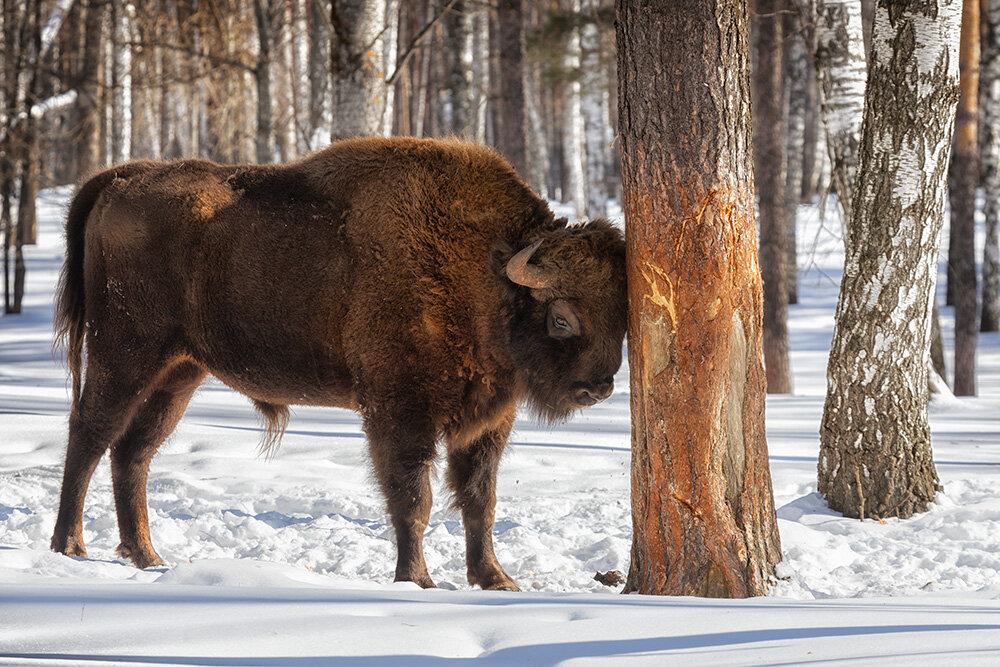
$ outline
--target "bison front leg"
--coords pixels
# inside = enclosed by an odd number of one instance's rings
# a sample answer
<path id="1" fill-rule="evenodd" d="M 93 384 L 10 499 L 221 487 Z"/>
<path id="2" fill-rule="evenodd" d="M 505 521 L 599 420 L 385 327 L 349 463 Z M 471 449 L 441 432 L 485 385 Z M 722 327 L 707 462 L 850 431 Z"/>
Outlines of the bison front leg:
<path id="1" fill-rule="evenodd" d="M 513 415 L 509 422 L 497 430 L 488 432 L 470 444 L 463 446 L 449 442 L 447 479 L 455 495 L 455 505 L 461 510 L 466 534 L 468 582 L 487 590 L 505 590 L 518 591 L 519 587 L 500 565 L 494 553 L 492 537 L 495 516 L 497 468 L 510 430 Z"/>
<path id="2" fill-rule="evenodd" d="M 397 540 L 397 562 L 394 581 L 413 581 L 423 588 L 436 587 L 428 573 L 423 553 L 422 538 L 428 523 L 432 502 L 430 472 L 435 456 L 435 440 L 428 430 L 400 427 L 406 420 L 397 420 L 382 415 L 376 420 L 368 419 L 365 424 L 373 464 L 378 481 L 385 497 Z"/>

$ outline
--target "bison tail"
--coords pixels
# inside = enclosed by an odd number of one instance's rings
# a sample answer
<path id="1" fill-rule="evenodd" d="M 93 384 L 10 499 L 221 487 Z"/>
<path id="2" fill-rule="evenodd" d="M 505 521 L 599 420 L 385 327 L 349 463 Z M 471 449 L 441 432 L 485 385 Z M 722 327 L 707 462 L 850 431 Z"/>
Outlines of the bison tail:
<path id="1" fill-rule="evenodd" d="M 65 228 L 66 244 L 66 258 L 60 275 L 54 316 L 55 336 L 55 347 L 63 349 L 72 377 L 72 400 L 74 409 L 80 398 L 83 369 L 83 349 L 86 326 L 84 268 L 85 229 L 88 217 L 101 194 L 114 179 L 127 177 L 150 167 L 153 163 L 137 161 L 109 169 L 99 173 L 88 180 L 79 187 L 70 204 Z"/>
<path id="2" fill-rule="evenodd" d="M 264 435 L 259 447 L 259 454 L 270 460 L 275 455 L 282 436 L 289 421 L 290 411 L 286 405 L 276 404 L 253 400 L 253 404 L 258 411 L 264 423 Z"/>

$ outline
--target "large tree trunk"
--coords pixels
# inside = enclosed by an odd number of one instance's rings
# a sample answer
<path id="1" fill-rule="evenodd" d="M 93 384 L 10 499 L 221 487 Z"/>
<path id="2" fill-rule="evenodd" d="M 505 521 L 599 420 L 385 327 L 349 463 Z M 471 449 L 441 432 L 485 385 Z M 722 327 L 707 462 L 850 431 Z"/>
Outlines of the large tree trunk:
<path id="1" fill-rule="evenodd" d="M 626 592 L 724 597 L 763 595 L 780 555 L 764 430 L 765 381 L 761 355 L 762 287 L 757 259 L 751 150 L 748 14 L 745 0 L 699 0 L 690 2 L 617 0 L 619 116 L 629 291 L 629 362 L 631 375 L 633 544 Z"/>
<path id="2" fill-rule="evenodd" d="M 764 292 L 763 345 L 768 393 L 791 393 L 792 387 L 788 355 L 786 256 L 785 153 L 783 78 L 783 12 L 790 9 L 784 0 L 758 0 L 756 4 L 757 31 L 753 90 L 755 178 L 759 200 L 760 226 L 760 261 Z"/>
<path id="3" fill-rule="evenodd" d="M 985 194 L 985 208 L 986 238 L 983 257 L 983 297 L 980 330 L 986 332 L 997 331 L 1000 324 L 1000 248 L 998 244 L 998 221 L 1000 217 L 1000 0 L 987 0 L 986 5 L 987 11 L 983 21 L 984 27 L 981 60 L 979 90 L 981 113 L 980 119 L 981 173 Z"/>
<path id="4" fill-rule="evenodd" d="M 384 62 L 384 30 L 386 26 L 386 0 L 332 0 L 330 23 L 333 30 L 331 50 L 331 68 L 333 76 L 333 106 L 332 129 L 335 138 L 380 134 L 383 129 L 384 114 L 389 103 Z"/>
<path id="5" fill-rule="evenodd" d="M 601 38 L 597 23 L 599 0 L 584 0 L 584 22 L 580 34 L 580 43 L 582 55 L 580 76 L 581 94 L 581 109 L 584 126 L 584 134 L 586 173 L 586 217 L 593 218 L 606 215 L 607 195 L 607 181 L 605 171 L 607 147 L 605 140 L 605 130 L 607 122 L 603 80 L 603 66 L 601 62 Z"/>
<path id="6" fill-rule="evenodd" d="M 866 70 L 861 10 L 859 0 L 812 0 L 811 5 L 815 33 L 814 42 L 818 89 L 825 128 L 826 146 L 830 161 L 831 190 L 837 195 L 843 215 L 845 243 L 849 240 L 852 215 L 852 198 L 854 189 L 865 94 Z"/>
<path id="7" fill-rule="evenodd" d="M 904 518 L 925 510 L 938 485 L 931 453 L 927 411 L 932 297 L 935 283 L 939 234 L 942 226 L 948 155 L 958 91 L 958 45 L 960 0 L 937 0 L 914 9 L 899 0 L 876 6 L 869 76 L 870 95 L 866 103 L 854 213 L 828 366 L 828 388 L 821 429 L 818 482 L 830 508 L 854 518 L 896 516 Z"/>
<path id="8" fill-rule="evenodd" d="M 521 0 L 500 0 L 498 12 L 499 35 L 500 109 L 500 116 L 498 132 L 498 148 L 523 178 L 529 179 L 527 168 L 525 133 L 526 129 L 525 117 L 524 62 L 524 20 Z"/>
<path id="9" fill-rule="evenodd" d="M 961 95 L 956 119 L 951 171 L 951 244 L 949 250 L 949 287 L 953 287 L 952 293 L 955 307 L 955 357 L 953 390 L 956 396 L 976 395 L 975 362 L 977 338 L 977 284 L 975 254 L 975 193 L 979 175 L 977 134 L 979 47 L 979 0 L 965 0 L 962 18 L 960 60 Z"/>

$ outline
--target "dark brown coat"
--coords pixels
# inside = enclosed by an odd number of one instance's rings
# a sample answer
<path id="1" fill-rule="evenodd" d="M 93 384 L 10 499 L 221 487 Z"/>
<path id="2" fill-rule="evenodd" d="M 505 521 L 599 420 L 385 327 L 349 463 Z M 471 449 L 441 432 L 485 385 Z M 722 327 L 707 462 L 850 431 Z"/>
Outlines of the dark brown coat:
<path id="1" fill-rule="evenodd" d="M 466 523 L 469 581 L 487 588 L 517 588 L 495 560 L 492 545 L 496 469 L 519 402 L 528 401 L 543 418 L 557 420 L 610 394 L 625 328 L 624 247 L 620 233 L 603 220 L 567 228 L 492 149 L 460 142 L 369 138 L 344 141 L 292 164 L 272 166 L 224 166 L 205 161 L 133 162 L 100 173 L 83 185 L 72 202 L 67 224 L 67 255 L 56 314 L 74 378 L 74 401 L 61 506 L 52 544 L 57 551 L 85 556 L 81 533 L 83 496 L 98 458 L 110 446 L 122 552 L 141 567 L 161 562 L 149 540 L 144 489 L 149 462 L 158 445 L 173 429 L 194 390 L 208 372 L 252 399 L 268 423 L 268 447 L 277 441 L 292 403 L 355 408 L 362 414 L 376 476 L 387 499 L 400 550 L 396 578 L 430 586 L 420 544 L 431 506 L 429 472 L 438 440 L 448 445 L 448 480 Z M 86 378 L 81 383 L 83 346 L 87 352 Z"/>

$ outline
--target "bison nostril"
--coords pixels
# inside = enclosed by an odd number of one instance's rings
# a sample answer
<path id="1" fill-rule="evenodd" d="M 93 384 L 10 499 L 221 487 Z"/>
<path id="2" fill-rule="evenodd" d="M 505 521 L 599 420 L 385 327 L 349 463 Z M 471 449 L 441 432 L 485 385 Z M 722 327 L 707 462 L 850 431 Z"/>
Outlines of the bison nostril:
<path id="1" fill-rule="evenodd" d="M 593 405 L 605 399 L 610 396 L 613 390 L 613 382 L 601 382 L 579 389 L 576 393 L 576 400 L 578 404 L 586 406 Z"/>

